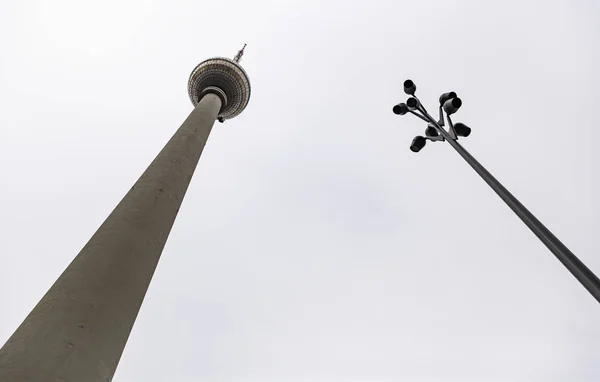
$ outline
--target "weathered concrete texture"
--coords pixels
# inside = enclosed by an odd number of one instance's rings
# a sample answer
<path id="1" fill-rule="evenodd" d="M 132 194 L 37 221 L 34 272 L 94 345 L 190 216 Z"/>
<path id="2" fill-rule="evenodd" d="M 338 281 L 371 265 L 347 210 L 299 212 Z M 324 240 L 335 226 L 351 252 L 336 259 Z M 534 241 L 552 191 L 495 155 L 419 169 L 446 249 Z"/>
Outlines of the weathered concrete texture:
<path id="1" fill-rule="evenodd" d="M 198 161 L 221 106 L 220 98 L 212 94 L 207 94 L 127 194 L 8 341 L 0 350 L 0 382 L 108 382 L 112 378 L 166 241 Z"/>

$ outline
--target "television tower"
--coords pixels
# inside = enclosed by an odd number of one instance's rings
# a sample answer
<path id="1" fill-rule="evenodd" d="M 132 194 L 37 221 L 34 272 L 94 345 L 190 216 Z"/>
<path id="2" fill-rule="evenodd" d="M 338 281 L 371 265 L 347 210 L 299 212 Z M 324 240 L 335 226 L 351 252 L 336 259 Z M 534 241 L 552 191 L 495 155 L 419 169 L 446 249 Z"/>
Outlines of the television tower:
<path id="1" fill-rule="evenodd" d="M 202 62 L 192 71 L 188 84 L 189 96 L 195 108 L 141 176 L 75 258 L 0 350 L 0 382 L 106 382 L 111 381 L 146 292 L 200 156 L 216 119 L 222 122 L 240 114 L 248 104 L 251 90 L 248 76 L 239 63 L 246 45 L 234 58 L 212 58 Z"/>

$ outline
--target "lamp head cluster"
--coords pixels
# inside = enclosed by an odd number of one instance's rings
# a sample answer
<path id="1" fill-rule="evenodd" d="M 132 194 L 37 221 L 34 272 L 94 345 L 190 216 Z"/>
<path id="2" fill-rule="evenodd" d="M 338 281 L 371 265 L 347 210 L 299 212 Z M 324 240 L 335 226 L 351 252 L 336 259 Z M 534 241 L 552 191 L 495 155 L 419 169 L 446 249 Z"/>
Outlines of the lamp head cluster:
<path id="1" fill-rule="evenodd" d="M 458 140 L 458 137 L 465 137 L 469 136 L 471 132 L 471 128 L 461 122 L 453 123 L 451 117 L 454 114 L 459 110 L 462 105 L 462 101 L 453 91 L 442 94 L 439 98 L 439 119 L 435 120 L 427 111 L 415 94 L 416 92 L 416 85 L 412 80 L 408 79 L 403 83 L 404 91 L 409 97 L 405 102 L 394 105 L 392 110 L 395 115 L 403 115 L 410 113 L 416 116 L 427 123 L 427 127 L 425 130 L 425 136 L 416 136 L 412 141 L 410 148 L 412 152 L 419 152 L 425 145 L 428 140 L 433 141 Z M 449 129 L 445 131 L 445 119 L 448 123 Z"/>

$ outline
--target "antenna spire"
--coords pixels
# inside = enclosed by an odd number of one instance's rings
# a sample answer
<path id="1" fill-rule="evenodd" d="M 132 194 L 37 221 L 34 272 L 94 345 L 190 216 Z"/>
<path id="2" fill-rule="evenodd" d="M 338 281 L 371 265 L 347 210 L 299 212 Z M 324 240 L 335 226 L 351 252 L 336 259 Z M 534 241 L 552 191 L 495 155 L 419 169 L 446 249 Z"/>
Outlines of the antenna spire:
<path id="1" fill-rule="evenodd" d="M 244 44 L 244 45 L 241 50 L 240 49 L 234 58 L 234 61 L 239 63 L 244 53 L 244 50 L 247 45 L 248 44 Z"/>

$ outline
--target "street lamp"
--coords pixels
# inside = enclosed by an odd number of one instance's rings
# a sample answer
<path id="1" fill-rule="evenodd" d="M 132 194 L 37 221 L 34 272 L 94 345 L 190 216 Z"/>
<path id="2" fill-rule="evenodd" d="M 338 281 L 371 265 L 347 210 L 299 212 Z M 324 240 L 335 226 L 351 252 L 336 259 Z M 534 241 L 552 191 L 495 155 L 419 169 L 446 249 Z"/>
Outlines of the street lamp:
<path id="1" fill-rule="evenodd" d="M 444 93 L 439 98 L 439 120 L 434 119 L 427 111 L 415 94 L 416 86 L 413 81 L 407 79 L 404 83 L 404 92 L 410 96 L 405 103 L 396 104 L 393 108 L 393 112 L 398 115 L 410 113 L 427 123 L 427 127 L 425 131 L 425 136 L 418 136 L 414 138 L 410 146 L 411 151 L 418 152 L 425 147 L 428 140 L 433 142 L 440 141 L 447 141 L 467 162 L 530 229 L 571 273 L 589 292 L 596 300 L 600 303 L 600 279 L 582 262 L 529 211 L 463 147 L 457 142 L 460 137 L 470 136 L 471 128 L 461 122 L 453 123 L 451 115 L 457 112 L 462 105 L 461 99 L 453 92 Z M 445 130 L 446 125 L 446 120 L 449 128 Z"/>

